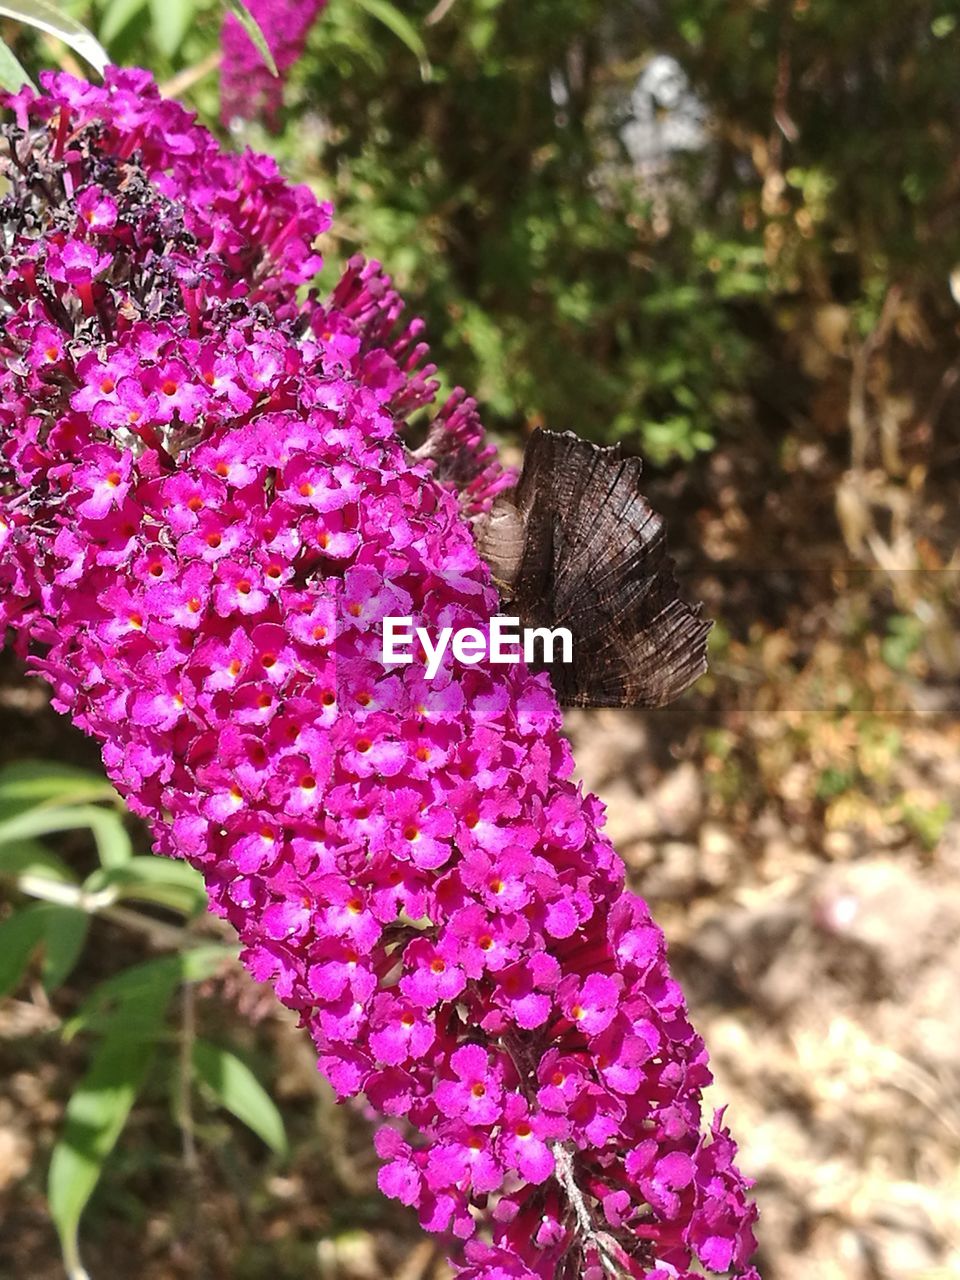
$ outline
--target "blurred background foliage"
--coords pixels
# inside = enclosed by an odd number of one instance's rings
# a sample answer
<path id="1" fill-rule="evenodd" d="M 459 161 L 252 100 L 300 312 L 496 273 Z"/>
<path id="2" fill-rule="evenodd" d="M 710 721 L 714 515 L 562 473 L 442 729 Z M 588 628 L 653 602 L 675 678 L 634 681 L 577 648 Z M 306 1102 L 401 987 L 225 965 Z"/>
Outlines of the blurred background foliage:
<path id="1" fill-rule="evenodd" d="M 896 289 L 892 334 L 906 348 L 951 357 L 958 311 L 948 283 L 960 256 L 956 126 L 960 7 L 955 0 L 868 0 L 849 6 L 834 0 L 423 0 L 331 0 L 287 86 L 287 110 L 277 137 L 237 122 L 237 140 L 276 151 L 287 168 L 334 198 L 339 213 L 329 270 L 356 249 L 385 261 L 414 310 L 427 318 L 443 374 L 477 393 L 493 428 L 513 431 L 540 420 L 603 440 L 624 438 L 659 462 L 690 458 L 742 433 L 761 407 L 773 421 L 802 412 L 831 357 L 850 358 L 881 321 L 884 300 Z M 63 7 L 95 32 L 116 61 L 146 64 L 216 126 L 220 0 L 71 0 Z M 924 359 L 914 391 L 930 393 L 937 361 Z"/>
<path id="2" fill-rule="evenodd" d="M 61 7 L 93 30 L 117 62 L 145 65 L 227 139 L 276 154 L 285 171 L 336 203 L 323 284 L 357 251 L 384 261 L 414 313 L 424 315 L 443 380 L 477 394 L 487 424 L 509 451 L 538 423 L 642 451 L 686 581 L 714 618 L 711 672 L 679 706 L 654 715 L 574 714 L 569 723 L 583 777 L 608 803 L 611 834 L 670 937 L 674 965 L 705 1038 L 765 1216 L 760 1259 L 765 1280 L 947 1278 L 960 1270 L 960 1025 L 954 991 L 960 944 L 960 83 L 960 0 L 329 0 L 288 83 L 279 131 L 219 117 L 220 0 L 70 0 Z M 72 1109 L 128 1027 L 125 1001 L 96 1002 L 139 966 L 158 976 L 145 1054 L 128 1057 L 135 1090 L 115 1095 L 95 1173 L 127 1125 L 84 1220 L 97 1276 L 442 1277 L 442 1256 L 396 1206 L 380 1203 L 367 1134 L 330 1107 L 302 1034 L 227 961 L 210 977 L 203 951 L 230 943 L 198 913 L 198 887 L 168 876 L 123 836 L 123 856 L 103 852 L 104 830 L 128 830 L 107 795 L 63 795 L 55 770 L 1 773 L 0 825 L 0 945 L 6 939 L 0 1045 L 12 1082 L 0 1102 L 0 1198 L 9 1186 L 17 1243 L 0 1241 L 0 1274 L 60 1275 L 42 1194 L 51 1152 L 70 1147 Z M 0 663 L 0 763 L 43 755 L 95 767 L 95 753 L 52 716 L 9 658 Z M 0 31 L 32 75 L 51 62 L 84 73 L 65 46 L 0 18 Z M 84 1204 L 58 1194 L 52 1164 L 51 1201 L 68 1246 Z M 45 1068 L 66 1028 L 93 1056 L 65 1045 L 59 1074 Z M 87 843 L 49 822 L 72 803 Z M 129 1250 L 130 1270 L 116 1270 L 116 1238 Z M 269 1112 L 259 1079 L 283 1114 Z"/>

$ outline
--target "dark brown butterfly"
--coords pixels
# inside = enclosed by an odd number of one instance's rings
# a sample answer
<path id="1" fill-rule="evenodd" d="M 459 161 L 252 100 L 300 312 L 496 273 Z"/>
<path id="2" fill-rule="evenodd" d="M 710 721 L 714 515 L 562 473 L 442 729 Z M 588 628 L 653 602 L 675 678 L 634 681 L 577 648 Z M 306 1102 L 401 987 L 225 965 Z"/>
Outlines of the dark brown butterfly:
<path id="1" fill-rule="evenodd" d="M 667 556 L 664 524 L 639 491 L 641 460 L 622 456 L 619 447 L 602 448 L 568 433 L 558 434 L 536 429 L 527 446 L 517 488 L 497 499 L 489 515 L 477 524 L 478 547 L 500 590 L 505 612 L 513 612 L 525 627 L 567 627 L 572 635 L 572 663 L 544 662 L 561 703 L 583 706 L 660 706 L 674 699 L 706 670 L 706 637 L 711 624 L 700 619 L 701 606 L 692 607 L 680 599 L 671 559 Z"/>

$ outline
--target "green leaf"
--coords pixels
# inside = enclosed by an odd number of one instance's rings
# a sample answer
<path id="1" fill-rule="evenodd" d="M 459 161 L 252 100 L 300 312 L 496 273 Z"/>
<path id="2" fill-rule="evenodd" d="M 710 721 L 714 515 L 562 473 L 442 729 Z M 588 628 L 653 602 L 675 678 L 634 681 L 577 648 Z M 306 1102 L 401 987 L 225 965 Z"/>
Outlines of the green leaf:
<path id="1" fill-rule="evenodd" d="M 236 959 L 236 948 L 217 944 L 209 944 L 153 959 L 134 966 L 101 982 L 90 994 L 64 1028 L 64 1037 L 70 1039 L 80 1030 L 96 1026 L 103 1026 L 105 1017 L 109 1019 L 115 1009 L 134 1009 L 156 989 L 188 982 L 201 981 L 216 974 L 228 959 Z"/>
<path id="2" fill-rule="evenodd" d="M 98 893 L 107 888 L 115 888 L 118 897 L 156 903 L 191 917 L 201 914 L 205 910 L 207 901 L 202 876 L 187 863 L 152 855 L 134 856 L 123 865 L 103 868 L 93 873 L 83 886 L 89 893 Z"/>
<path id="3" fill-rule="evenodd" d="M 113 0 L 106 9 L 102 20 L 99 26 L 99 37 L 106 44 L 111 43 L 124 29 L 146 6 L 147 0 Z"/>
<path id="4" fill-rule="evenodd" d="M 8 0 L 0 3 L 0 16 L 8 17 L 45 32 L 61 40 L 94 67 L 101 76 L 109 62 L 107 53 L 93 35 L 84 27 L 47 0 Z"/>
<path id="5" fill-rule="evenodd" d="M 89 917 L 77 908 L 49 903 L 36 903 L 21 908 L 0 924 L 0 997 L 7 995 L 17 986 L 35 950 L 43 946 L 42 980 L 45 990 L 50 993 L 66 980 L 78 960 L 87 936 Z"/>
<path id="6" fill-rule="evenodd" d="M 426 81 L 431 78 L 432 70 L 422 37 L 407 17 L 389 0 L 354 0 L 357 5 L 386 26 L 417 58 L 422 79 Z"/>
<path id="7" fill-rule="evenodd" d="M 116 867 L 127 863 L 132 856 L 132 844 L 118 812 L 89 805 L 76 806 L 33 809 L 0 822 L 0 845 L 58 831 L 88 827 L 93 835 L 98 847 L 98 855 L 103 866 Z"/>
<path id="8" fill-rule="evenodd" d="M 150 7 L 153 34 L 158 48 L 166 57 L 171 58 L 176 54 L 195 16 L 195 7 L 192 0 L 150 0 Z"/>
<path id="9" fill-rule="evenodd" d="M 119 797 L 109 782 L 101 775 L 83 770 L 54 764 L 44 761 L 23 761 L 0 769 L 0 818 L 6 818 L 41 805 L 55 803 L 61 807 L 73 804 L 112 801 L 119 804 Z"/>
<path id="10" fill-rule="evenodd" d="M 90 917 L 83 911 L 72 907 L 50 904 L 44 934 L 45 954 L 42 969 L 42 982 L 46 993 L 51 993 L 63 983 L 72 971 L 80 957 L 88 933 Z"/>
<path id="11" fill-rule="evenodd" d="M 204 1040 L 196 1040 L 192 1047 L 192 1063 L 196 1075 L 212 1092 L 220 1104 L 261 1138 L 277 1155 L 284 1156 L 287 1151 L 287 1141 L 282 1117 L 277 1107 L 248 1066 L 230 1051 Z"/>
<path id="12" fill-rule="evenodd" d="M 273 76 L 279 77 L 279 72 L 271 50 L 260 26 L 247 7 L 241 0 L 223 0 L 225 7 L 239 22 L 258 51 L 264 63 Z"/>
<path id="13" fill-rule="evenodd" d="M 98 848 L 98 856 L 102 866 L 113 868 L 121 867 L 132 859 L 132 844 L 128 833 L 119 814 L 100 809 L 87 810 L 88 816 L 87 821 Z"/>
<path id="14" fill-rule="evenodd" d="M 0 38 L 0 88 L 7 91 L 14 93 L 25 85 L 36 88 L 33 82 L 17 58 L 5 42 Z"/>
<path id="15" fill-rule="evenodd" d="M 4 997 L 16 988 L 34 952 L 44 935 L 49 908 L 48 904 L 32 904 L 16 911 L 0 924 L 0 998 Z"/>
<path id="16" fill-rule="evenodd" d="M 75 884 L 76 880 L 72 872 L 62 860 L 36 840 L 25 839 L 0 845 L 0 876 L 18 880 L 26 876 L 49 880 L 62 884 Z M 24 888 L 24 892 L 31 892 L 30 888 Z"/>
<path id="17" fill-rule="evenodd" d="M 155 985 L 134 1007 L 124 1009 L 122 1018 L 116 1016 L 67 1106 L 63 1131 L 53 1151 L 48 1178 L 48 1198 L 68 1274 L 80 1272 L 78 1232 L 81 1216 L 100 1177 L 106 1159 L 120 1135 L 138 1093 L 144 1082 L 176 983 L 173 978 L 167 983 Z"/>

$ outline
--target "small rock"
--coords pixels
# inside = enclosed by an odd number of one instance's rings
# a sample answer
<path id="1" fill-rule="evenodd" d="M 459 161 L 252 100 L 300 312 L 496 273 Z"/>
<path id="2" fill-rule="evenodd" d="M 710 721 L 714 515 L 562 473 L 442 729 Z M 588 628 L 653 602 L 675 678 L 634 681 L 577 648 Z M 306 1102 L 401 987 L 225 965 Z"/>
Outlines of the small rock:
<path id="1" fill-rule="evenodd" d="M 712 886 L 719 886 L 730 881 L 732 868 L 739 850 L 739 845 L 729 830 L 715 823 L 705 823 L 701 828 L 699 834 L 700 862 L 700 872 L 703 880 Z"/>
<path id="2" fill-rule="evenodd" d="M 678 900 L 690 896 L 696 889 L 699 882 L 699 849 L 694 845 L 679 841 L 668 841 L 659 846 L 655 857 L 643 877 L 643 895 L 662 900 Z"/>
<path id="3" fill-rule="evenodd" d="M 606 807 L 605 831 L 617 849 L 623 854 L 625 847 L 640 841 L 655 839 L 662 831 L 654 805 L 642 797 L 623 779 L 618 779 L 604 787 L 602 799 Z"/>
<path id="4" fill-rule="evenodd" d="M 703 784 L 700 771 L 690 762 L 681 765 L 666 776 L 651 798 L 663 835 L 681 837 L 695 833 L 701 819 L 703 804 Z"/>
<path id="5" fill-rule="evenodd" d="M 32 1145 L 25 1134 L 11 1127 L 0 1127 L 0 1191 L 21 1180 L 31 1168 Z"/>
<path id="6" fill-rule="evenodd" d="M 892 978 L 907 979 L 950 940 L 959 904 L 951 901 L 957 894 L 922 879 L 906 859 L 874 858 L 833 869 L 822 878 L 812 901 L 812 913 L 815 923 L 827 932 L 872 951 Z"/>
<path id="7" fill-rule="evenodd" d="M 823 842 L 823 848 L 826 855 L 833 860 L 840 861 L 845 861 L 851 858 L 856 852 L 856 842 L 852 833 L 845 830 L 834 830 L 826 833 Z"/>

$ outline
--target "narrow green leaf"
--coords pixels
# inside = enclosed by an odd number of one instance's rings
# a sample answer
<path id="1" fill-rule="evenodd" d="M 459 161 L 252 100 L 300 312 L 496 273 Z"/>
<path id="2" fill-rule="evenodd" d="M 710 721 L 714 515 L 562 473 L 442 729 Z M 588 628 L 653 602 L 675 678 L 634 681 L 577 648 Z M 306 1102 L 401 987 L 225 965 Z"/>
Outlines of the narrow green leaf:
<path id="1" fill-rule="evenodd" d="M 19 909 L 0 925 L 0 998 L 12 991 L 20 980 L 34 951 L 39 947 L 43 947 L 42 982 L 48 994 L 56 989 L 69 975 L 80 956 L 87 934 L 89 917 L 77 908 L 50 903 L 37 903 Z"/>
<path id="2" fill-rule="evenodd" d="M 178 955 L 179 967 L 179 981 L 184 982 L 199 982 L 218 974 L 228 960 L 237 961 L 238 945 L 208 944 L 183 951 Z"/>
<path id="3" fill-rule="evenodd" d="M 192 1063 L 196 1075 L 212 1092 L 220 1104 L 255 1133 L 277 1154 L 283 1156 L 287 1151 L 287 1142 L 282 1116 L 273 1101 L 248 1066 L 230 1051 L 204 1040 L 196 1040 L 192 1047 Z"/>
<path id="4" fill-rule="evenodd" d="M 47 0 L 4 0 L 0 5 L 0 16 L 8 17 L 45 32 L 61 40 L 88 62 L 102 75 L 109 62 L 109 57 L 95 37 L 84 27 Z"/>
<path id="5" fill-rule="evenodd" d="M 206 893 L 201 875 L 187 863 L 152 855 L 134 856 L 123 865 L 104 868 L 92 874 L 83 886 L 88 892 L 97 893 L 106 888 L 114 888 L 120 898 L 157 903 L 190 917 L 201 914 L 206 908 Z"/>
<path id="6" fill-rule="evenodd" d="M 120 814 L 114 811 L 90 805 L 76 805 L 65 807 L 36 808 L 14 816 L 0 823 L 0 845 L 58 831 L 89 828 L 96 842 L 101 863 L 105 866 L 121 866 L 132 858 L 132 846 Z"/>
<path id="7" fill-rule="evenodd" d="M 423 39 L 409 19 L 389 0 L 354 0 L 357 5 L 386 26 L 417 58 L 422 79 L 426 81 L 430 79 L 432 71 Z"/>
<path id="8" fill-rule="evenodd" d="M 102 775 L 44 761 L 23 761 L 0 769 L 0 818 L 6 818 L 41 805 L 55 803 L 61 807 L 74 804 L 113 801 L 119 804 L 119 798 L 113 787 Z"/>
<path id="9" fill-rule="evenodd" d="M 89 928 L 89 915 L 76 908 L 50 904 L 44 931 L 44 944 L 45 952 L 42 969 L 42 982 L 46 993 L 51 993 L 61 985 L 73 970 L 82 952 Z"/>
<path id="10" fill-rule="evenodd" d="M 179 49 L 195 15 L 195 8 L 192 0 L 150 0 L 150 8 L 153 34 L 158 48 L 167 58 L 172 58 Z"/>
<path id="11" fill-rule="evenodd" d="M 76 884 L 76 879 L 71 871 L 63 861 L 39 842 L 31 839 L 13 841 L 0 845 L 0 876 L 16 879 L 26 876 L 33 876 L 54 881 L 61 884 Z"/>
<path id="12" fill-rule="evenodd" d="M 114 1020 L 68 1104 L 63 1131 L 53 1151 L 48 1178 L 48 1200 L 61 1245 L 65 1267 L 71 1275 L 80 1269 L 78 1232 L 81 1216 L 101 1175 L 104 1162 L 117 1141 L 147 1073 L 175 985 L 175 980 L 157 985 L 133 1007 Z"/>
<path id="13" fill-rule="evenodd" d="M 145 8 L 147 0 L 112 0 L 108 7 L 100 24 L 98 33 L 101 40 L 106 44 L 111 43 L 137 15 Z"/>
<path id="14" fill-rule="evenodd" d="M 239 22 L 258 51 L 264 63 L 273 76 L 279 77 L 279 72 L 273 55 L 259 24 L 250 12 L 243 0 L 223 0 L 225 7 Z"/>
<path id="15" fill-rule="evenodd" d="M 102 809 L 96 809 L 88 812 L 87 822 L 97 845 L 99 859 L 103 867 L 117 868 L 127 864 L 133 856 L 131 839 L 123 823 L 121 815 Z"/>
<path id="16" fill-rule="evenodd" d="M 25 85 L 36 88 L 33 82 L 6 42 L 0 39 L 0 89 L 15 93 Z"/>
<path id="17" fill-rule="evenodd" d="M 153 959 L 134 966 L 101 982 L 90 994 L 64 1028 L 64 1038 L 72 1038 L 79 1030 L 102 1025 L 106 1013 L 116 1007 L 123 1009 L 134 1008 L 154 990 L 171 982 L 176 986 L 181 983 L 201 981 L 216 974 L 228 959 L 236 959 L 237 949 L 219 944 L 209 944 Z"/>
<path id="18" fill-rule="evenodd" d="M 0 924 L 0 998 L 4 997 L 16 988 L 29 962 L 31 956 L 44 936 L 49 907 L 45 904 L 32 904 L 17 910 Z"/>

